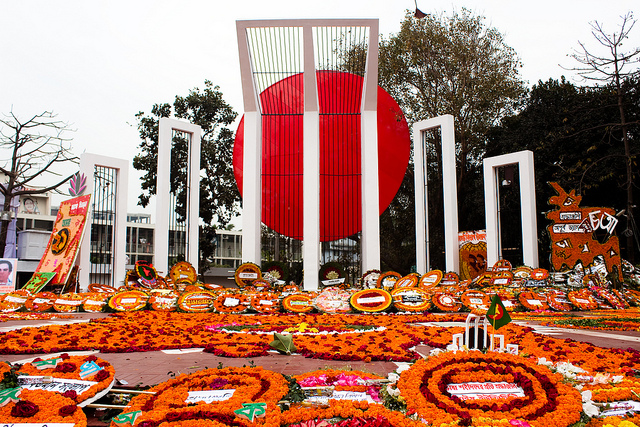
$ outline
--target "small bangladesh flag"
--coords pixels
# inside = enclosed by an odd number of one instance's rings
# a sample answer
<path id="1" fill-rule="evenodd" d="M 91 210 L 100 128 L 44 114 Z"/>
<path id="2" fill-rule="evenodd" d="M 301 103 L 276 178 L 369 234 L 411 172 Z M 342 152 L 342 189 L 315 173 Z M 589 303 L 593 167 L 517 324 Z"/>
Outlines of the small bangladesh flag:
<path id="1" fill-rule="evenodd" d="M 497 294 L 493 296 L 489 309 L 487 311 L 486 316 L 489 322 L 493 327 L 496 330 L 503 326 L 507 324 L 512 320 L 509 314 L 502 303 L 502 302 Z"/>

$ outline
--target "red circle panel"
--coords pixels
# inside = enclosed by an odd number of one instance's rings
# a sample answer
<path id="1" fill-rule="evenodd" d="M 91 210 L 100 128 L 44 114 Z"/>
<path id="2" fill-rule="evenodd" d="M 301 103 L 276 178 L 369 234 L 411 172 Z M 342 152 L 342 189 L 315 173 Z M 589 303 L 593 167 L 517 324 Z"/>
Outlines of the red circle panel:
<path id="1" fill-rule="evenodd" d="M 363 78 L 346 72 L 318 71 L 317 78 L 320 121 L 320 241 L 331 241 L 350 236 L 361 230 L 361 190 L 360 109 Z M 260 93 L 262 117 L 262 222 L 279 233 L 292 238 L 302 239 L 303 185 L 303 114 L 304 110 L 302 73 L 280 80 Z M 402 182 L 409 160 L 411 143 L 408 126 L 401 110 L 388 93 L 378 87 L 378 108 L 377 117 L 379 170 L 379 213 L 383 213 L 393 199 Z M 233 156 L 234 175 L 242 195 L 243 169 L 244 116 L 236 133 Z"/>

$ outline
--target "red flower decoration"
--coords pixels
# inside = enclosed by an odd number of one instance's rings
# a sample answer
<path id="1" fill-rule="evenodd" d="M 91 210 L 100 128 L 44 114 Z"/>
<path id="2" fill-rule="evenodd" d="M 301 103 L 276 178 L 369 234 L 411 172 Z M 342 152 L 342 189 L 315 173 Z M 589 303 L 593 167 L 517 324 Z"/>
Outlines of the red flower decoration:
<path id="1" fill-rule="evenodd" d="M 72 415 L 75 411 L 76 411 L 77 407 L 76 405 L 65 405 L 67 406 L 62 406 L 59 410 L 59 415 L 64 417 Z"/>
<path id="2" fill-rule="evenodd" d="M 14 417 L 21 417 L 28 418 L 34 416 L 39 410 L 39 406 L 34 403 L 30 401 L 23 401 L 21 400 L 13 407 L 10 414 Z"/>

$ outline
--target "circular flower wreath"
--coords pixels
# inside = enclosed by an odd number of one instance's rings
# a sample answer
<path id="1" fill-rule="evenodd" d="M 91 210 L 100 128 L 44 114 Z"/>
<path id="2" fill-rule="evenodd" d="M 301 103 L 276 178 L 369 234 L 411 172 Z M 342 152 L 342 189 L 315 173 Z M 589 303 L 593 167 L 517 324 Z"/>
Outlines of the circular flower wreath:
<path id="1" fill-rule="evenodd" d="M 582 409 L 582 399 L 580 393 L 574 388 L 563 383 L 561 375 L 552 373 L 547 368 L 515 355 L 491 352 L 486 354 L 476 351 L 470 352 L 449 352 L 425 359 L 420 360 L 402 373 L 398 385 L 402 396 L 406 399 L 408 413 L 416 413 L 430 423 L 458 423 L 458 425 L 471 425 L 480 418 L 512 420 L 523 420 L 534 426 L 567 426 L 579 421 Z M 446 392 L 447 385 L 455 383 L 459 384 L 468 382 L 506 382 L 515 384 L 522 388 L 525 396 L 495 399 L 463 400 Z"/>
<path id="2" fill-rule="evenodd" d="M 458 312 L 462 307 L 462 303 L 452 294 L 443 292 L 439 292 L 434 294 L 432 298 L 433 304 L 440 310 L 444 312 Z"/>
<path id="3" fill-rule="evenodd" d="M 190 374 L 184 374 L 149 389 L 153 394 L 142 394 L 133 398 L 123 413 L 143 411 L 136 421 L 136 427 L 155 427 L 168 422 L 180 422 L 200 420 L 204 423 L 199 425 L 235 425 L 239 426 L 250 425 L 234 417 L 234 411 L 242 407 L 242 403 L 255 402 L 267 402 L 267 416 L 279 417 L 278 401 L 288 393 L 288 382 L 282 375 L 260 368 L 238 368 L 231 367 L 220 369 L 209 369 Z M 217 390 L 222 389 L 235 390 L 229 399 L 209 404 L 199 402 L 194 406 L 186 402 L 190 391 Z M 203 421 L 217 419 L 221 424 L 208 424 Z M 185 425 L 183 422 L 174 425 Z M 111 426 L 116 426 L 114 421 Z"/>
<path id="4" fill-rule="evenodd" d="M 340 263 L 334 262 L 329 262 L 322 265 L 320 269 L 319 274 L 320 281 L 332 280 L 344 278 L 346 277 L 346 274 Z"/>
<path id="5" fill-rule="evenodd" d="M 560 311 L 570 311 L 574 308 L 567 298 L 567 294 L 561 291 L 555 290 L 551 290 L 546 293 L 547 301 L 549 305 L 553 310 Z"/>
<path id="6" fill-rule="evenodd" d="M 76 427 L 87 427 L 87 419 L 84 413 L 76 404 L 73 400 L 59 393 L 41 390 L 35 390 L 21 389 L 18 402 L 12 402 L 0 407 L 0 420 L 4 423 L 18 423 L 22 424 L 31 423 L 35 423 L 38 425 L 47 425 L 45 423 L 62 423 L 74 425 Z"/>
<path id="7" fill-rule="evenodd" d="M 79 395 L 76 391 L 65 392 L 65 397 L 72 399 L 79 404 L 110 388 L 115 378 L 115 370 L 109 362 L 98 358 L 92 355 L 88 356 L 70 356 L 65 353 L 60 356 L 61 361 L 54 366 L 44 369 L 40 369 L 34 364 L 43 360 L 37 357 L 32 363 L 25 364 L 19 369 L 20 373 L 32 376 L 50 376 L 55 378 L 92 381 L 97 383 Z M 90 376 L 80 377 L 81 367 L 85 362 L 93 362 L 102 369 Z"/>
<path id="8" fill-rule="evenodd" d="M 519 301 L 526 309 L 534 311 L 541 310 L 549 310 L 549 304 L 547 303 L 547 299 L 544 295 L 531 291 L 526 291 L 520 293 L 518 297 Z"/>
<path id="9" fill-rule="evenodd" d="M 580 289 L 582 290 L 572 291 L 568 293 L 568 297 L 572 304 L 579 308 L 581 310 L 593 310 L 598 308 L 599 304 L 595 299 L 590 291 L 586 289 Z"/>

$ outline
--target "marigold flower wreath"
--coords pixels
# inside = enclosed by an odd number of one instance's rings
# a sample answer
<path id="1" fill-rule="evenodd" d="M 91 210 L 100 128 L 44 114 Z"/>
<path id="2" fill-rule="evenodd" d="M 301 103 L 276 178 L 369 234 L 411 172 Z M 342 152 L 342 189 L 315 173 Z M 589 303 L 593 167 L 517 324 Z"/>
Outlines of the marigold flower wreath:
<path id="1" fill-rule="evenodd" d="M 153 387 L 149 391 L 156 394 L 142 394 L 133 398 L 123 413 L 143 411 L 136 422 L 136 426 L 159 426 L 165 422 L 214 419 L 219 418 L 224 422 L 231 423 L 219 425 L 247 425 L 239 419 L 234 419 L 233 411 L 241 408 L 243 403 L 256 402 L 265 402 L 272 418 L 279 419 L 279 409 L 276 404 L 288 393 L 288 382 L 282 375 L 259 367 L 249 368 L 240 368 L 230 367 L 221 369 L 210 369 L 182 375 Z M 195 402 L 195 407 L 186 402 L 190 391 L 221 390 L 235 390 L 229 399 L 209 404 Z M 116 427 L 115 421 L 111 426 Z"/>
<path id="2" fill-rule="evenodd" d="M 553 310 L 560 311 L 572 311 L 573 307 L 572 303 L 568 299 L 566 293 L 558 290 L 548 290 L 546 293 L 547 301 L 549 305 Z"/>
<path id="3" fill-rule="evenodd" d="M 236 283 L 239 288 L 243 288 L 250 285 L 255 280 L 262 279 L 262 274 L 259 266 L 253 263 L 247 262 L 240 265 L 236 270 L 234 274 L 234 278 Z"/>
<path id="4" fill-rule="evenodd" d="M 82 304 L 82 309 L 87 312 L 102 312 L 107 304 L 110 295 L 105 293 L 92 292 L 94 293 L 88 293 L 85 299 Z"/>
<path id="5" fill-rule="evenodd" d="M 568 293 L 568 298 L 574 306 L 581 310 L 593 310 L 598 308 L 599 306 L 598 302 L 595 299 L 590 291 L 586 289 L 579 289 L 581 290 L 572 291 Z"/>
<path id="6" fill-rule="evenodd" d="M 285 311 L 295 313 L 306 313 L 311 311 L 314 309 L 313 304 L 313 298 L 315 298 L 310 295 L 302 294 L 293 294 L 285 297 L 282 301 L 282 306 Z"/>
<path id="7" fill-rule="evenodd" d="M 87 427 L 87 419 L 84 413 L 76 404 L 73 400 L 59 393 L 41 390 L 35 390 L 21 389 L 18 402 L 12 402 L 0 407 L 0 419 L 2 423 L 19 423 L 20 425 L 32 423 L 35 425 L 47 425 L 44 423 L 66 423 L 74 425 L 74 427 Z"/>
<path id="8" fill-rule="evenodd" d="M 611 290 L 601 287 L 593 287 L 591 290 L 597 295 L 611 305 L 612 308 L 619 310 L 626 309 L 625 303 Z"/>
<path id="9" fill-rule="evenodd" d="M 362 275 L 360 279 L 361 287 L 364 289 L 368 289 L 377 288 L 378 280 L 382 274 L 380 270 L 373 269 L 367 271 Z"/>
<path id="10" fill-rule="evenodd" d="M 25 303 L 25 307 L 28 311 L 37 312 L 43 312 L 49 310 L 53 307 L 53 301 L 58 297 L 54 292 L 43 291 L 29 297 Z"/>
<path id="11" fill-rule="evenodd" d="M 65 313 L 72 312 L 77 312 L 84 302 L 86 298 L 86 294 L 80 293 L 73 293 L 71 292 L 60 295 L 53 303 L 53 307 L 56 312 L 61 312 Z"/>
<path id="12" fill-rule="evenodd" d="M 140 310 L 146 306 L 148 301 L 149 295 L 145 292 L 137 290 L 121 291 L 117 293 L 110 298 L 108 304 L 111 309 L 118 311 L 135 311 Z"/>
<path id="13" fill-rule="evenodd" d="M 398 273 L 394 271 L 388 271 L 383 273 L 378 277 L 377 288 L 383 289 L 388 291 L 392 290 L 395 286 L 396 281 L 403 277 Z"/>
<path id="14" fill-rule="evenodd" d="M 214 303 L 218 297 L 210 291 L 199 289 L 194 291 L 185 292 L 180 295 L 177 300 L 177 306 L 180 310 L 191 313 L 208 312 L 212 311 L 214 307 Z"/>
<path id="15" fill-rule="evenodd" d="M 543 427 L 550 426 L 567 426 L 579 421 L 582 409 L 582 399 L 580 393 L 574 388 L 563 383 L 562 375 L 552 373 L 547 368 L 515 355 L 491 352 L 484 354 L 477 351 L 467 352 L 443 353 L 429 358 L 420 360 L 402 373 L 398 385 L 402 396 L 406 399 L 408 413 L 416 413 L 429 423 L 453 423 L 457 422 L 461 425 L 472 425 L 481 417 L 493 419 L 524 420 L 533 426 Z M 447 385 L 454 383 L 479 382 L 498 382 L 503 381 L 516 384 L 523 389 L 525 397 L 516 397 L 487 400 L 462 400 L 446 391 Z"/>
<path id="16" fill-rule="evenodd" d="M 464 306 L 470 309 L 488 309 L 490 304 L 490 297 L 484 292 L 480 290 L 467 290 L 459 297 Z"/>
<path id="17" fill-rule="evenodd" d="M 155 289 L 150 291 L 150 296 L 148 302 L 152 309 L 158 311 L 175 311 L 177 308 L 177 304 L 180 294 L 174 290 Z"/>
<path id="18" fill-rule="evenodd" d="M 213 304 L 216 311 L 221 313 L 238 314 L 246 312 L 250 306 L 251 302 L 250 296 L 241 292 L 227 292 L 219 295 L 216 299 Z"/>
<path id="19" fill-rule="evenodd" d="M 458 298 L 454 294 L 446 292 L 437 292 L 433 295 L 432 300 L 433 304 L 440 310 L 444 312 L 458 312 L 462 308 L 462 304 Z"/>
<path id="20" fill-rule="evenodd" d="M 394 289 L 391 293 L 393 300 L 394 307 L 399 311 L 404 312 L 420 312 L 428 310 L 432 305 L 431 294 L 424 289 L 411 287 L 403 287 Z"/>
<path id="21" fill-rule="evenodd" d="M 274 313 L 280 311 L 280 307 L 279 294 L 272 292 L 260 292 L 255 294 L 251 295 L 251 308 L 260 313 Z"/>
<path id="22" fill-rule="evenodd" d="M 526 291 L 519 294 L 518 299 L 521 305 L 527 309 L 532 311 L 543 310 L 549 310 L 549 304 L 547 303 L 547 299 L 544 295 L 531 291 Z"/>
<path id="23" fill-rule="evenodd" d="M 10 292 L 5 295 L 3 299 L 0 303 L 0 311 L 5 312 L 10 312 L 17 311 L 23 308 L 26 302 L 31 295 L 30 291 L 20 289 Z"/>
<path id="24" fill-rule="evenodd" d="M 84 392 L 79 394 L 75 392 L 65 395 L 80 404 L 111 387 L 115 379 L 115 370 L 110 363 L 93 355 L 85 356 L 70 356 L 65 353 L 60 356 L 61 361 L 54 366 L 44 369 L 40 369 L 34 364 L 44 359 L 36 358 L 33 362 L 25 364 L 19 369 L 19 373 L 31 376 L 50 376 L 54 378 L 91 381 L 97 382 Z M 80 377 L 81 367 L 85 362 L 93 362 L 102 369 L 90 376 Z"/>
<path id="25" fill-rule="evenodd" d="M 354 309 L 358 311 L 371 313 L 384 311 L 389 308 L 393 301 L 393 299 L 390 293 L 382 289 L 373 288 L 373 289 L 368 288 L 356 292 L 351 295 L 350 302 Z"/>

